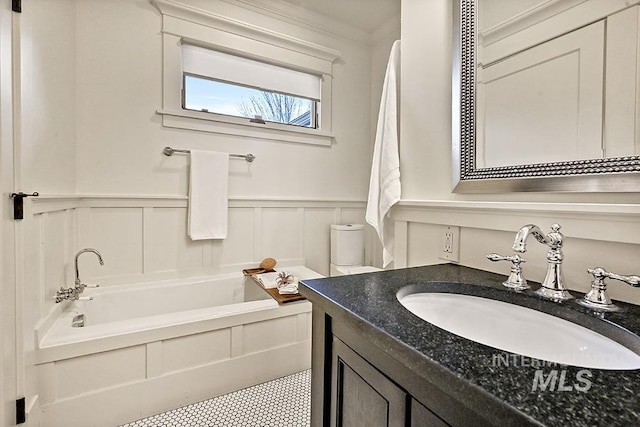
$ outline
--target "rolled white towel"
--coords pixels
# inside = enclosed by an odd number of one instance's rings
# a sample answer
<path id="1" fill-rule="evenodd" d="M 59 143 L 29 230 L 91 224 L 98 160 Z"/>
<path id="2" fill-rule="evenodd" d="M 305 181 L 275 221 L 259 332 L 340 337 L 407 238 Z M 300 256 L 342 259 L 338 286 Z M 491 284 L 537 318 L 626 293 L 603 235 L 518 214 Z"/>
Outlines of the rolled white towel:
<path id="1" fill-rule="evenodd" d="M 296 280 L 295 282 L 282 285 L 278 286 L 278 290 L 279 294 L 283 295 L 284 294 L 297 294 L 298 292 L 298 283 Z"/>

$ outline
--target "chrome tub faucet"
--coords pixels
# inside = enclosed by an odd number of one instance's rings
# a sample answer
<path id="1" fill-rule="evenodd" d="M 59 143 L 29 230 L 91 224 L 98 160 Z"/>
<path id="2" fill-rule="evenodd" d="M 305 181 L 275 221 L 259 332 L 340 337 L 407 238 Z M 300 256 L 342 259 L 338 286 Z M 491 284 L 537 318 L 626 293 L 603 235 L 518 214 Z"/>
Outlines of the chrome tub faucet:
<path id="1" fill-rule="evenodd" d="M 86 248 L 79 251 L 75 256 L 75 275 L 74 286 L 69 288 L 61 287 L 56 293 L 54 298 L 56 303 L 59 303 L 65 300 L 90 300 L 94 298 L 90 297 L 80 297 L 86 287 L 92 287 L 90 288 L 99 287 L 99 285 L 87 285 L 82 282 L 79 275 L 78 259 L 81 254 L 88 252 L 94 253 L 98 258 L 100 265 L 104 265 L 103 259 L 100 253 L 96 249 L 90 248 Z"/>
<path id="2" fill-rule="evenodd" d="M 94 253 L 98 258 L 100 265 L 104 265 L 104 262 L 100 252 L 95 249 L 91 248 L 86 248 L 79 251 L 75 256 L 75 286 L 81 286 L 83 290 L 86 285 L 82 284 L 79 275 L 78 260 L 80 255 L 87 252 Z"/>
<path id="3" fill-rule="evenodd" d="M 561 227 L 559 224 L 552 224 L 550 233 L 544 234 L 538 226 L 533 224 L 527 224 L 520 229 L 516 235 L 512 248 L 516 252 L 522 253 L 526 252 L 526 246 L 529 235 L 533 235 L 538 242 L 546 245 L 550 248 L 547 253 L 547 271 L 541 287 L 535 293 L 540 296 L 549 299 L 560 301 L 572 299 L 573 297 L 565 287 L 562 269 L 563 254 L 562 250 L 564 235 L 559 231 Z"/>

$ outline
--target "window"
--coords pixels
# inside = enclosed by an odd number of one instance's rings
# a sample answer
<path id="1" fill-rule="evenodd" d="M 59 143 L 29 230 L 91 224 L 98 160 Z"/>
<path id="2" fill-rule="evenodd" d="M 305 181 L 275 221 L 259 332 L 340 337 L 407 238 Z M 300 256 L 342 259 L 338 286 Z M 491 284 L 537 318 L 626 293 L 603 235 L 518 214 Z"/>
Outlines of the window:
<path id="1" fill-rule="evenodd" d="M 329 146 L 332 144 L 332 94 L 333 64 L 341 52 L 320 45 L 216 14 L 187 7 L 173 1 L 153 0 L 154 4 L 162 14 L 163 72 L 162 107 L 158 110 L 164 127 L 279 141 Z M 238 111 L 238 103 L 251 104 L 251 97 L 282 101 L 292 111 L 284 118 L 273 118 L 266 112 L 270 109 Z M 261 115 L 263 120 L 255 120 L 255 115 Z M 222 102 L 217 102 L 217 98 L 227 98 Z M 297 105 L 293 108 L 291 104 L 295 100 Z"/>
<path id="2" fill-rule="evenodd" d="M 317 114 L 321 91 L 321 80 L 320 76 L 273 65 L 187 44 L 182 47 L 183 67 L 182 105 L 184 109 L 245 118 L 254 123 L 271 122 L 317 129 Z"/>

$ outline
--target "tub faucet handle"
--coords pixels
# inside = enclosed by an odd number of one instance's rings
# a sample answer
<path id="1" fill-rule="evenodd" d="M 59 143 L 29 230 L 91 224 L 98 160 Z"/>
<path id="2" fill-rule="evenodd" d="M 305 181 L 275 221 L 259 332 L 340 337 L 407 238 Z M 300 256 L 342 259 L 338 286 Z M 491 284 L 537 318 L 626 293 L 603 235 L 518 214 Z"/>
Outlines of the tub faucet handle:
<path id="1" fill-rule="evenodd" d="M 72 288 L 67 288 L 61 287 L 52 298 L 56 300 L 54 301 L 57 303 L 63 302 L 62 301 L 71 299 L 72 293 Z"/>
<path id="2" fill-rule="evenodd" d="M 529 287 L 526 280 L 522 275 L 522 263 L 526 262 L 526 260 L 517 254 L 510 256 L 506 256 L 495 253 L 491 253 L 486 256 L 491 261 L 495 262 L 502 261 L 511 261 L 511 271 L 509 277 L 502 284 L 509 289 L 520 290 L 528 289 Z"/>

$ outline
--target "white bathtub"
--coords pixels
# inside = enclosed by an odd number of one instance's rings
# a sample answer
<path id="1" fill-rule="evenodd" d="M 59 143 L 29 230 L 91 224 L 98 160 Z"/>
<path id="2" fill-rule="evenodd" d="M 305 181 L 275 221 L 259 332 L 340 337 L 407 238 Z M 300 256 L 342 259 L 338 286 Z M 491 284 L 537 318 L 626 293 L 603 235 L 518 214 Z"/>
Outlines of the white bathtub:
<path id="1" fill-rule="evenodd" d="M 307 300 L 280 305 L 252 281 L 239 274 L 230 274 L 153 283 L 121 285 L 86 290 L 83 296 L 93 296 L 93 300 L 70 303 L 56 319 L 36 332 L 37 349 L 34 353 L 43 426 L 113 426 L 310 368 L 311 306 Z M 321 277 L 317 273 L 302 267 L 286 268 L 301 278 Z M 73 318 L 81 313 L 85 315 L 85 327 L 71 327 Z"/>

